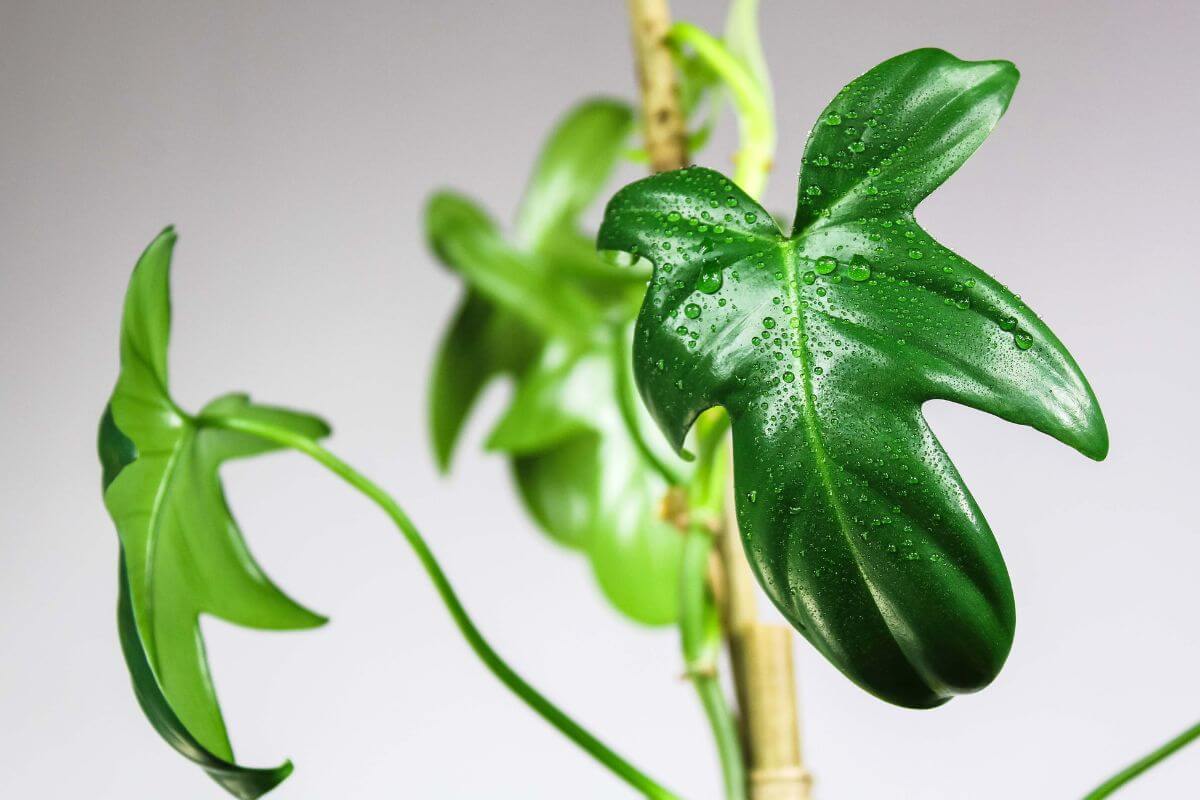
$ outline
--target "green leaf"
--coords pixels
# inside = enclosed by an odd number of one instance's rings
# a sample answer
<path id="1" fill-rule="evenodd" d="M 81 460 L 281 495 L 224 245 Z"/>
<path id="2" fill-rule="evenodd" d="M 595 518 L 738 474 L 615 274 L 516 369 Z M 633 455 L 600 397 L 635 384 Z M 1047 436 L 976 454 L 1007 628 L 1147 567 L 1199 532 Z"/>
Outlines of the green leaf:
<path id="1" fill-rule="evenodd" d="M 648 263 L 622 263 L 596 253 L 592 240 L 579 232 L 579 215 L 602 187 L 628 137 L 632 115 L 627 105 L 596 99 L 577 106 L 549 136 L 526 194 L 517 223 L 518 244 L 509 244 L 486 214 L 467 199 L 443 191 L 428 206 L 426 224 L 435 254 L 467 283 L 466 298 L 445 336 L 435 363 L 430 390 L 430 412 L 435 454 L 443 468 L 484 386 L 496 376 L 512 377 L 515 391 L 512 403 L 493 432 L 488 446 L 508 455 L 519 494 L 534 521 L 556 542 L 587 554 L 604 594 L 624 615 L 647 624 L 668 624 L 676 618 L 682 536 L 658 517 L 658 505 L 667 484 L 623 422 L 617 402 L 619 369 L 632 370 L 626 345 L 614 359 L 613 336 L 628 334 L 649 278 Z M 675 455 L 665 452 L 655 457 L 675 463 Z"/>
<path id="2" fill-rule="evenodd" d="M 1107 453 L 1107 429 L 1094 395 L 1067 350 L 1026 304 L 982 271 L 934 241 L 913 219 L 913 208 L 976 149 L 1007 107 L 1018 73 L 1008 62 L 964 62 L 940 50 L 918 50 L 886 61 L 843 89 L 823 114 L 806 147 L 796 228 L 790 237 L 782 234 L 766 211 L 716 171 L 692 168 L 633 183 L 613 197 L 600 232 L 598 246 L 640 255 L 654 262 L 655 276 L 638 321 L 634 355 L 638 384 L 652 414 L 676 448 L 699 413 L 715 405 L 726 407 L 732 421 L 739 523 L 749 560 L 772 601 L 826 657 L 866 690 L 901 706 L 928 707 L 987 685 L 1001 668 L 1013 641 L 1014 609 L 1009 579 L 991 530 L 920 412 L 925 400 L 947 399 L 1034 427 L 1099 460 Z"/>
<path id="3" fill-rule="evenodd" d="M 625 147 L 633 127 L 633 113 L 626 103 L 608 99 L 593 99 L 582 103 L 572 109 L 556 127 L 543 147 L 528 186 L 518 215 L 516 228 L 519 239 L 526 248 L 535 249 L 549 233 L 577 227 L 579 215 L 594 201 L 608 180 Z"/>
<path id="4" fill-rule="evenodd" d="M 678 569 L 683 547 L 682 533 L 659 518 L 658 505 L 668 486 L 634 445 L 618 408 L 616 370 L 630 367 L 614 362 L 616 352 L 628 357 L 627 338 L 617 329 L 610 334 L 619 338 L 619 349 L 610 340 L 581 351 L 553 343 L 520 383 L 510 406 L 493 431 L 487 447 L 510 454 L 520 493 L 532 516 L 560 543 L 587 553 L 600 586 L 612 604 L 632 619 L 650 625 L 673 623 L 678 613 Z M 647 426 L 654 424 L 647 418 L 640 421 Z"/>
<path id="5" fill-rule="evenodd" d="M 270 424 L 313 439 L 329 434 L 328 425 L 312 415 L 252 404 L 244 394 L 223 395 L 194 417 L 179 409 L 168 390 L 167 353 L 170 325 L 169 270 L 176 235 L 169 227 L 145 250 L 133 272 L 126 297 L 121 336 L 119 378 L 101 421 L 98 447 L 103 471 L 103 497 L 121 541 L 119 627 L 124 653 L 142 709 L 165 740 L 239 798 L 257 798 L 289 775 L 290 762 L 273 769 L 248 769 L 236 765 L 207 664 L 199 624 L 200 614 L 209 614 L 243 626 L 271 631 L 319 627 L 326 619 L 293 602 L 272 583 L 252 557 L 227 506 L 217 470 L 225 460 L 269 452 L 278 446 L 248 435 L 211 426 L 216 419 L 237 418 Z"/>
<path id="6" fill-rule="evenodd" d="M 497 376 L 521 373 L 536 354 L 540 343 L 527 327 L 505 310 L 498 308 L 475 291 L 467 291 L 444 336 L 436 358 L 429 391 L 429 413 L 435 454 L 440 470 L 448 471 L 457 441 L 470 413 L 486 385 Z"/>
<path id="7" fill-rule="evenodd" d="M 430 245 L 440 260 L 463 277 L 476 291 L 543 336 L 580 341 L 599 320 L 599 312 L 583 293 L 569 283 L 551 280 L 547 267 L 538 260 L 529 258 L 507 244 L 488 215 L 469 199 L 451 192 L 440 192 L 432 197 L 427 206 L 425 221 Z"/>

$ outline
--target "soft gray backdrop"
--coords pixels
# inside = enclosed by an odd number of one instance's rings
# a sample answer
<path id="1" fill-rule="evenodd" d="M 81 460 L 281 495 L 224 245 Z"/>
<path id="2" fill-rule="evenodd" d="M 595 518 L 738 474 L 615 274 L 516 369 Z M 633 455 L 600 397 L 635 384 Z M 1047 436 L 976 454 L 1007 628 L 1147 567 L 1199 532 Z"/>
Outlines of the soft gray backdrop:
<path id="1" fill-rule="evenodd" d="M 217 789 L 158 740 L 134 704 L 113 626 L 116 538 L 101 506 L 93 441 L 96 420 L 115 376 L 118 315 L 127 275 L 139 251 L 166 222 L 178 223 L 174 385 L 191 408 L 231 388 L 324 413 L 335 423 L 334 448 L 397 492 L 427 533 L 485 632 L 529 679 L 687 798 L 715 798 L 715 768 L 703 719 L 683 681 L 673 632 L 631 629 L 604 606 L 582 561 L 540 539 L 519 511 L 502 461 L 475 453 L 487 419 L 504 399 L 497 387 L 471 430 L 454 478 L 436 476 L 424 431 L 424 385 L 436 339 L 459 289 L 425 254 L 419 222 L 424 197 L 438 185 L 466 189 L 507 221 L 543 131 L 584 93 L 632 94 L 623 2 L 42 2 L 0 1 L 0 441 L 5 442 L 0 498 L 0 793 L 8 797 L 218 798 Z M 1044 436 L 959 407 L 929 407 L 933 423 L 997 531 L 1014 580 L 1021 622 L 1010 661 L 992 688 L 929 713 L 892 708 L 865 695 L 802 644 L 797 645 L 807 753 L 821 798 L 1070 798 L 1200 716 L 1195 490 L 1197 278 L 1192 249 L 1198 209 L 1197 5 L 1187 2 L 764 2 L 765 42 L 781 109 L 778 168 L 768 194 L 772 208 L 789 209 L 806 127 L 843 82 L 886 57 L 920 45 L 941 45 L 966 58 L 1010 57 L 1025 75 L 1007 117 L 971 162 L 921 208 L 923 223 L 940 239 L 1011 285 L 1048 319 L 1090 376 L 1111 425 L 1112 457 L 1096 465 Z M 239 756 L 255 765 L 291 756 L 299 767 L 277 798 L 620 798 L 630 793 L 498 687 L 461 642 L 409 552 L 379 512 L 299 456 L 277 456 L 228 468 L 230 499 L 261 563 L 295 596 L 334 618 L 324 631 L 276 636 L 206 622 L 211 659 Z M 1200 779 L 1200 745 L 1130 788 L 1128 798 L 1193 797 Z M 719 27 L 721 3 L 676 0 L 676 15 Z M 724 169 L 733 137 L 728 123 L 704 162 Z"/>

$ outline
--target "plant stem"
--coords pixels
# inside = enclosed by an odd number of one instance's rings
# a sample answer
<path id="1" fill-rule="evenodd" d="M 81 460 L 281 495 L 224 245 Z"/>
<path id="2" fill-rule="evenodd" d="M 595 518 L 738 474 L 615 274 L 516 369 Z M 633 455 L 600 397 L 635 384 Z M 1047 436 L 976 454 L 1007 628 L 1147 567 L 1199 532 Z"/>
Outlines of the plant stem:
<path id="1" fill-rule="evenodd" d="M 680 625 L 682 646 L 688 679 L 693 683 L 711 728 L 721 765 L 726 800 L 746 800 L 746 774 L 736 722 L 718 679 L 716 661 L 721 639 L 720 624 L 707 581 L 709 561 L 713 544 L 713 533 L 702 525 L 692 522 L 685 533 L 685 542 L 681 574 Z"/>
<path id="2" fill-rule="evenodd" d="M 677 22 L 670 28 L 669 39 L 673 44 L 690 46 L 704 63 L 716 73 L 729 88 L 737 111 L 741 146 L 737 156 L 733 181 L 752 197 L 760 197 L 772 165 L 775 145 L 775 130 L 771 103 L 765 89 L 747 67 L 719 40 L 697 26 L 684 22 Z"/>
<path id="3" fill-rule="evenodd" d="M 1083 800 L 1100 800 L 1109 796 L 1127 783 L 1190 743 L 1200 737 L 1200 722 L 1180 734 L 1110 778 L 1086 796 Z"/>
<path id="4" fill-rule="evenodd" d="M 385 491 L 328 450 L 307 437 L 249 420 L 227 417 L 204 417 L 206 423 L 256 436 L 304 453 L 328 469 L 374 502 L 394 521 L 417 556 L 458 628 L 474 652 L 500 681 L 543 718 L 631 786 L 652 800 L 679 800 L 675 795 L 641 772 L 578 724 L 520 677 L 492 648 L 470 618 L 437 560 L 418 530 L 395 500 Z"/>
<path id="5" fill-rule="evenodd" d="M 628 0 L 640 94 L 642 101 L 642 120 L 647 156 L 654 172 L 669 171 L 687 166 L 687 139 L 673 59 L 664 41 L 670 26 L 670 13 L 667 0 Z"/>
<path id="6" fill-rule="evenodd" d="M 683 475 L 665 462 L 651 447 L 645 438 L 638 420 L 635 404 L 637 401 L 630 380 L 630 343 L 618 327 L 613 333 L 613 367 L 616 378 L 615 385 L 616 398 L 621 417 L 626 429 L 639 452 L 649 465 L 655 469 L 669 486 L 683 486 L 685 482 Z"/>

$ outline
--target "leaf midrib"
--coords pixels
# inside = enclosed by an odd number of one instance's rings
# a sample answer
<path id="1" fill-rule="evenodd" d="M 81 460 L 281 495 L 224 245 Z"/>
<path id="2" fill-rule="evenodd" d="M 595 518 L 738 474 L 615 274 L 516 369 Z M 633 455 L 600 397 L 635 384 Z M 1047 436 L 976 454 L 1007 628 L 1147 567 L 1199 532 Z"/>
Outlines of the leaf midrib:
<path id="1" fill-rule="evenodd" d="M 788 280 L 785 285 L 788 296 L 797 312 L 799 327 L 797 332 L 801 339 L 795 349 L 798 355 L 802 389 L 801 426 L 812 453 L 822 489 L 834 514 L 839 532 L 843 537 L 855 568 L 874 601 L 873 606 L 887 630 L 896 638 L 888 618 L 883 612 L 880 595 L 873 581 L 866 573 L 858 556 L 858 546 L 853 537 L 847 514 L 835 491 L 832 464 L 821 434 L 821 423 L 817 413 L 810 358 L 807 316 L 812 309 L 800 293 L 798 280 Z M 796 273 L 796 250 L 799 241 L 793 237 L 779 242 L 779 254 L 790 272 Z"/>

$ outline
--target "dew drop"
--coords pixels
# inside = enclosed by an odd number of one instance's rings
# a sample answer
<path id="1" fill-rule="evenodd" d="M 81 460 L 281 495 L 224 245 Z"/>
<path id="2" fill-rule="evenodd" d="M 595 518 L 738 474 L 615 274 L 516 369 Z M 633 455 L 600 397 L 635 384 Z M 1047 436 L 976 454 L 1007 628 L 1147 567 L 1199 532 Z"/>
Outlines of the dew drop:
<path id="1" fill-rule="evenodd" d="M 701 309 L 699 305 L 695 303 L 688 303 L 684 309 L 685 316 L 690 319 L 694 320 L 699 318 L 701 314 Z"/>
<path id="2" fill-rule="evenodd" d="M 722 274 L 719 269 L 714 271 L 702 274 L 698 282 L 698 289 L 705 294 L 714 294 L 722 288 L 723 282 Z"/>
<path id="3" fill-rule="evenodd" d="M 836 268 L 838 263 L 836 259 L 830 256 L 823 256 L 816 261 L 815 268 L 816 274 L 825 275 L 832 273 Z"/>
<path id="4" fill-rule="evenodd" d="M 856 255 L 852 257 L 847 274 L 850 280 L 858 282 L 867 280 L 871 275 L 871 267 L 869 262 L 861 255 Z"/>

